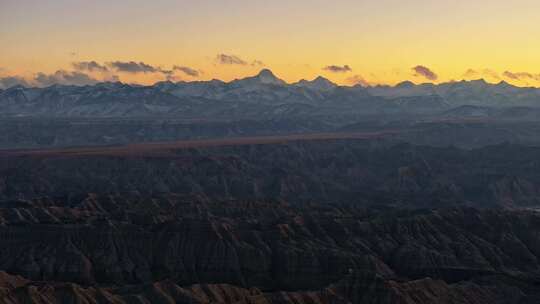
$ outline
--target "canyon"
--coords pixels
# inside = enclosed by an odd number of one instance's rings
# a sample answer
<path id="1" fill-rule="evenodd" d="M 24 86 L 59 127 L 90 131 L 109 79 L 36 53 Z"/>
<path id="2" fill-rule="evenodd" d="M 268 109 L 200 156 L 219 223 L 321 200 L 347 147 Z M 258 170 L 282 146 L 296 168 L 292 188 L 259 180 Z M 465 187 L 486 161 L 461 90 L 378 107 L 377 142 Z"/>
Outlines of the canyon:
<path id="1" fill-rule="evenodd" d="M 472 149 L 426 146 L 396 142 L 386 134 L 328 135 L 241 138 L 234 140 L 201 140 L 105 147 L 11 150 L 0 152 L 0 303 L 480 303 L 536 303 L 540 298 L 540 214 L 537 210 L 540 186 L 539 147 L 505 144 Z"/>

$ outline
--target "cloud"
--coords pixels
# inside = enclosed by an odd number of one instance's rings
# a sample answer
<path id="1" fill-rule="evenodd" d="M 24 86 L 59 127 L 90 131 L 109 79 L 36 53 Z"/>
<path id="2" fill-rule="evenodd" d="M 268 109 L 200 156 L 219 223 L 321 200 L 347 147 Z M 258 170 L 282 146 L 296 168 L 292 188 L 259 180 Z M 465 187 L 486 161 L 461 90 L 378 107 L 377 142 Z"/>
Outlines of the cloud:
<path id="1" fill-rule="evenodd" d="M 37 85 L 42 86 L 48 86 L 56 84 L 71 85 L 88 85 L 95 84 L 100 81 L 95 79 L 84 73 L 73 71 L 71 72 L 63 70 L 59 70 L 54 73 L 50 74 L 46 74 L 41 72 L 36 74 L 33 80 Z"/>
<path id="2" fill-rule="evenodd" d="M 216 57 L 216 61 L 221 64 L 228 65 L 247 65 L 248 63 L 244 60 L 242 59 L 237 56 L 233 55 L 222 54 L 218 54 Z"/>
<path id="3" fill-rule="evenodd" d="M 120 79 L 118 75 L 108 75 L 110 76 L 106 76 L 103 80 L 103 81 L 108 82 L 120 82 Z"/>
<path id="4" fill-rule="evenodd" d="M 264 62 L 260 60 L 255 60 L 251 61 L 251 63 L 235 55 L 219 54 L 215 57 L 215 62 L 219 64 L 226 65 L 238 65 L 258 67 L 265 66 Z"/>
<path id="5" fill-rule="evenodd" d="M 143 62 L 127 61 L 113 61 L 106 64 L 112 68 L 119 72 L 132 73 L 165 73 L 168 72 L 161 69 L 161 68 L 150 65 Z"/>
<path id="6" fill-rule="evenodd" d="M 108 72 L 108 68 L 105 66 L 100 64 L 95 61 L 83 61 L 79 62 L 73 62 L 72 64 L 73 68 L 79 71 L 87 71 L 94 72 L 92 71 L 104 72 Z"/>
<path id="7" fill-rule="evenodd" d="M 325 67 L 324 66 L 323 70 L 328 71 L 334 73 L 343 73 L 350 72 L 353 70 L 347 65 L 342 66 L 334 65 L 330 65 Z"/>
<path id="8" fill-rule="evenodd" d="M 427 67 L 420 65 L 416 66 L 411 69 L 415 72 L 415 76 L 419 77 L 423 77 L 429 80 L 434 81 L 438 79 L 438 75 L 432 71 L 432 70 Z"/>
<path id="9" fill-rule="evenodd" d="M 185 66 L 178 66 L 174 65 L 172 69 L 175 71 L 180 71 L 189 76 L 196 77 L 200 76 L 201 72 L 195 69 Z"/>
<path id="10" fill-rule="evenodd" d="M 468 69 L 463 75 L 463 77 L 469 78 L 474 77 L 476 77 L 480 75 L 480 72 L 477 71 L 473 69 Z"/>
<path id="11" fill-rule="evenodd" d="M 483 71 L 482 69 L 482 74 L 489 77 L 497 79 L 500 79 L 500 77 L 498 73 L 490 69 L 484 69 Z"/>
<path id="12" fill-rule="evenodd" d="M 253 66 L 265 66 L 265 65 L 262 61 L 258 60 L 254 60 L 251 64 Z"/>
<path id="13" fill-rule="evenodd" d="M 529 80 L 540 81 L 540 74 L 534 74 L 527 72 L 516 72 L 504 71 L 503 76 L 509 79 L 514 80 L 525 81 Z"/>
<path id="14" fill-rule="evenodd" d="M 158 72 L 166 75 L 172 75 L 174 74 L 174 70 L 165 70 L 160 68 L 156 71 Z"/>
<path id="15" fill-rule="evenodd" d="M 6 89 L 17 85 L 21 85 L 25 87 L 29 87 L 30 86 L 28 82 L 23 78 L 18 76 L 7 76 L 5 77 L 0 77 L 0 88 L 2 88 Z"/>
<path id="16" fill-rule="evenodd" d="M 468 69 L 463 75 L 464 78 L 486 77 L 487 77 L 499 80 L 500 78 L 499 74 L 495 71 L 487 68 L 486 69 L 478 70 L 472 69 Z"/>
<path id="17" fill-rule="evenodd" d="M 356 85 L 361 85 L 365 87 L 371 85 L 360 75 L 354 75 L 352 76 L 347 78 L 346 80 L 349 84 Z"/>

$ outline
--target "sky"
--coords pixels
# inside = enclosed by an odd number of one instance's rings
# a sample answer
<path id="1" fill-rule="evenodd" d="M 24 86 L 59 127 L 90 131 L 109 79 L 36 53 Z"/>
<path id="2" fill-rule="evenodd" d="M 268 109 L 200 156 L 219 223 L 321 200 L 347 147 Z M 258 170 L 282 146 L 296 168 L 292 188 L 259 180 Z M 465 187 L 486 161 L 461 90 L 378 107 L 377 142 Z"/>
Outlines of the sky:
<path id="1" fill-rule="evenodd" d="M 264 68 L 269 68 L 279 77 L 289 82 L 314 78 L 321 75 L 339 84 L 394 84 L 407 80 L 415 82 L 442 82 L 483 78 L 494 83 L 504 81 L 521 86 L 540 86 L 540 28 L 538 24 L 539 0 L 333 0 L 248 0 L 152 0 L 0 0 L 0 84 L 25 83 L 29 85 L 48 85 L 54 83 L 84 84 L 99 81 L 120 81 L 130 83 L 150 84 L 162 80 L 183 81 L 218 79 L 227 81 L 252 75 Z"/>

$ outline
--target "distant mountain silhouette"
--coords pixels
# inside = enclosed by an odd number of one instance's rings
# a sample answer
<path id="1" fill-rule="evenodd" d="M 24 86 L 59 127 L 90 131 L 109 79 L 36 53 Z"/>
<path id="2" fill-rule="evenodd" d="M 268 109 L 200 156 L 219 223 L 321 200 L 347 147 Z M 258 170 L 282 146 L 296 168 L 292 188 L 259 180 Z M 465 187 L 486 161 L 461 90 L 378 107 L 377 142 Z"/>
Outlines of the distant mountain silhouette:
<path id="1" fill-rule="evenodd" d="M 285 105 L 313 105 L 318 114 L 325 115 L 338 112 L 364 114 L 383 113 L 400 113 L 417 114 L 434 113 L 465 105 L 492 107 L 540 107 L 540 89 L 515 87 L 507 83 L 490 84 L 483 80 L 452 82 L 437 84 L 415 84 L 407 80 L 394 86 L 352 87 L 340 86 L 320 76 L 311 81 L 305 80 L 290 84 L 279 78 L 270 69 L 264 69 L 254 76 L 227 82 L 218 80 L 187 82 L 160 82 L 150 86 L 130 85 L 117 82 L 107 82 L 94 85 L 80 86 L 55 85 L 43 88 L 26 88 L 18 85 L 0 92 L 0 113 L 4 116 L 56 116 L 123 117 L 157 115 L 190 117 L 222 114 L 226 116 L 232 111 L 237 111 L 239 115 L 248 111 L 256 115 L 277 111 Z"/>

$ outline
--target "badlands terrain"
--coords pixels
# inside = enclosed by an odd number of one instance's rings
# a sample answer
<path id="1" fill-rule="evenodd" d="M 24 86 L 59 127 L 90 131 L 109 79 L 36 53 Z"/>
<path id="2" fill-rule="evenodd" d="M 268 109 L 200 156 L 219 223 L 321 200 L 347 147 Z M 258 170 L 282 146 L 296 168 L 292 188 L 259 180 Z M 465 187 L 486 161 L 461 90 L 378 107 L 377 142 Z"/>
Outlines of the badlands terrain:
<path id="1" fill-rule="evenodd" d="M 88 86 L 13 87 L 0 91 L 0 280 L 0 303 L 18 304 L 85 303 L 238 303 L 274 303 L 299 304 L 354 303 L 532 304 L 540 302 L 540 118 L 538 89 L 475 81 L 415 85 L 407 82 L 391 87 L 338 86 L 323 78 L 287 84 L 265 69 L 259 75 L 229 82 L 162 82 L 149 87 L 106 82 Z"/>

